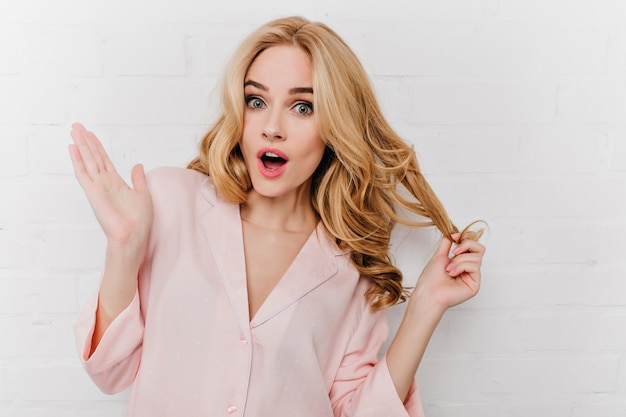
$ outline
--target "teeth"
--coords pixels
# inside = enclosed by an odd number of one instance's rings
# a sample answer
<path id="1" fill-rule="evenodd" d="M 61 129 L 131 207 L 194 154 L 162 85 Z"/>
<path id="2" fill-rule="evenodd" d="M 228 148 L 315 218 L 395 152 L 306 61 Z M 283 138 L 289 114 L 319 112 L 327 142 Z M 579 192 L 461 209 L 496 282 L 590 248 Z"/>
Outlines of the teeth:
<path id="1" fill-rule="evenodd" d="M 271 152 L 267 152 L 266 151 L 265 156 L 273 158 L 279 158 L 279 155 L 275 153 Z"/>

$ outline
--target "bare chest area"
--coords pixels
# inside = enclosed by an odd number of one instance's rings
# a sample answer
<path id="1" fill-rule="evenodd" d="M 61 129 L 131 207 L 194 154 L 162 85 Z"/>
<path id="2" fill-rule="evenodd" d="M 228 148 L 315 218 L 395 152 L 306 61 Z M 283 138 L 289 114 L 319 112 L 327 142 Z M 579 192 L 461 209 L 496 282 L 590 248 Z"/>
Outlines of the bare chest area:
<path id="1" fill-rule="evenodd" d="M 249 317 L 252 319 L 292 264 L 295 259 L 310 236 L 310 232 L 273 231 L 254 224 L 243 222 L 243 237 L 246 267 Z"/>

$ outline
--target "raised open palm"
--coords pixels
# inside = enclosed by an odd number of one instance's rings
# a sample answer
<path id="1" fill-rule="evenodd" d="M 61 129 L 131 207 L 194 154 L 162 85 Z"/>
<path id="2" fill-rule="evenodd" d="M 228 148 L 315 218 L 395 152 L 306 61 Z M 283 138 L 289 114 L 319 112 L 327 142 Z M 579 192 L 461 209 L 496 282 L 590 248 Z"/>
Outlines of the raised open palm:
<path id="1" fill-rule="evenodd" d="M 101 143 L 93 133 L 88 131 L 80 124 L 73 124 L 71 134 L 75 144 L 68 146 L 76 177 L 84 191 L 99 223 L 107 237 L 109 244 L 122 246 L 132 251 L 137 251 L 138 256 L 145 248 L 149 229 L 153 220 L 152 200 L 146 182 L 146 178 L 142 165 L 135 165 L 132 170 L 131 177 L 133 188 L 129 187 L 117 172 Z"/>

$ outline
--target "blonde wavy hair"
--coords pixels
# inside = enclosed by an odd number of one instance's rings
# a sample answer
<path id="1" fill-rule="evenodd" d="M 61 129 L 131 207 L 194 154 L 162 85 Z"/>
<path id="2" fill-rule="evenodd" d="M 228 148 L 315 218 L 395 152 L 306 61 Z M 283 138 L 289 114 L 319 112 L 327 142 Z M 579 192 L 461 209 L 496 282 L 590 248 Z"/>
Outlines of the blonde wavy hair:
<path id="1" fill-rule="evenodd" d="M 289 17 L 271 21 L 250 34 L 234 53 L 224 74 L 220 115 L 200 143 L 199 155 L 189 163 L 188 168 L 210 175 L 220 195 L 233 204 L 245 203 L 252 184 L 239 145 L 243 132 L 244 102 L 244 79 L 251 64 L 262 51 L 276 45 L 296 45 L 311 57 L 315 116 L 318 122 L 320 134 L 326 144 L 325 154 L 313 177 L 311 195 L 313 208 L 340 249 L 348 251 L 352 262 L 360 273 L 371 280 L 371 285 L 366 295 L 376 311 L 406 300 L 409 290 L 402 285 L 402 272 L 393 265 L 389 252 L 391 231 L 396 223 L 417 227 L 436 226 L 450 241 L 458 230 L 420 171 L 414 150 L 395 133 L 383 116 L 369 79 L 359 60 L 342 38 L 326 25 L 299 17 Z M 398 215 L 399 208 L 424 219 L 417 221 Z M 481 233 L 465 229 L 463 235 L 478 239 Z M 402 187 L 413 197 L 406 199 Z"/>

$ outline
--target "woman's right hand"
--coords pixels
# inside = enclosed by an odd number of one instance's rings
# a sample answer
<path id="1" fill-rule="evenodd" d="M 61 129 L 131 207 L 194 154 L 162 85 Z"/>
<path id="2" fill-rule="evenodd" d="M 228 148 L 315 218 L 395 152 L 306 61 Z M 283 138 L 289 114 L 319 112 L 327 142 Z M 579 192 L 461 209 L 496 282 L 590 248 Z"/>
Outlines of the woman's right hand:
<path id="1" fill-rule="evenodd" d="M 76 178 L 84 191 L 98 221 L 108 240 L 109 249 L 114 248 L 122 250 L 127 255 L 141 259 L 146 248 L 148 235 L 153 219 L 153 211 L 152 200 L 147 185 L 143 166 L 139 164 L 133 167 L 131 177 L 133 188 L 130 188 L 117 172 L 101 143 L 93 133 L 88 131 L 80 124 L 76 123 L 72 127 L 71 136 L 75 144 L 68 146 Z"/>

